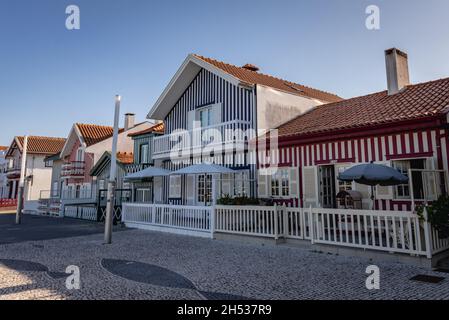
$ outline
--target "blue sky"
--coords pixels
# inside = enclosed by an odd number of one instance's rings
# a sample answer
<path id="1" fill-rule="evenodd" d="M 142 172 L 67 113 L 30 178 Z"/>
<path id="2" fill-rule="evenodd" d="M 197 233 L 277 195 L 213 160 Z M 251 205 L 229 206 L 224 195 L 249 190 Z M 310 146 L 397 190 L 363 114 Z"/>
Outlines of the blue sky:
<path id="1" fill-rule="evenodd" d="M 422 1 L 398 0 L 381 1 L 348 0 L 273 0 L 219 1 L 193 0 L 187 1 L 99 0 L 0 0 L 0 145 L 8 145 L 15 135 L 29 134 L 34 135 L 67 136 L 73 122 L 112 124 L 113 100 L 116 93 L 122 94 L 122 113 L 135 112 L 139 120 L 143 120 L 147 113 L 188 53 L 197 53 L 238 65 L 249 62 L 258 65 L 263 72 L 348 97 L 384 90 L 386 86 L 383 50 L 395 46 L 408 52 L 411 80 L 415 83 L 449 76 L 449 0 Z M 81 30 L 68 31 L 65 27 L 65 7 L 71 4 L 78 5 L 81 12 Z M 376 32 L 365 29 L 365 8 L 371 4 L 380 6 L 381 29 Z"/>

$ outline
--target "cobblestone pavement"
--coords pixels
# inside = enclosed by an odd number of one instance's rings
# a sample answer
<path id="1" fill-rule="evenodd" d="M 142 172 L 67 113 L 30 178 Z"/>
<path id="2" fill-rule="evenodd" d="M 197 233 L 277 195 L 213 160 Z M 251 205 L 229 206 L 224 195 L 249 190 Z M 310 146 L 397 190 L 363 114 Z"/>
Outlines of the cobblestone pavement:
<path id="1" fill-rule="evenodd" d="M 77 237 L 5 244 L 0 245 L 0 299 L 221 299 L 243 298 L 262 299 L 449 299 L 449 274 L 430 271 L 413 266 L 396 263 L 376 263 L 380 268 L 380 290 L 366 290 L 365 285 L 367 265 L 375 263 L 363 258 L 354 258 L 318 253 L 303 249 L 284 246 L 258 245 L 229 241 L 213 240 L 138 230 L 129 230 L 114 234 L 113 245 L 102 245 L 102 234 L 96 234 Z M 65 286 L 66 277 L 63 273 L 68 265 L 80 266 L 81 288 L 77 290 L 67 290 Z M 433 284 L 408 280 L 418 274 L 436 275 L 445 278 L 441 283 Z"/>

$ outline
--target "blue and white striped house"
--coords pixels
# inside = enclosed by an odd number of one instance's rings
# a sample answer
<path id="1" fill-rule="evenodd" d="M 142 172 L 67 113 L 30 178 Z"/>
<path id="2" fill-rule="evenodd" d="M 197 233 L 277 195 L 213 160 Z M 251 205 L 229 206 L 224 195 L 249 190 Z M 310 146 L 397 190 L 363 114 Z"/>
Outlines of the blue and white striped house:
<path id="1" fill-rule="evenodd" d="M 166 177 L 154 178 L 154 187 L 163 190 L 159 199 L 153 199 L 157 203 L 164 203 L 184 205 L 208 205 L 223 194 L 257 196 L 256 162 L 250 161 L 243 151 L 248 142 L 240 132 L 229 136 L 228 131 L 238 129 L 245 131 L 249 129 L 260 130 L 272 129 L 318 105 L 341 100 L 338 96 L 260 73 L 256 66 L 249 64 L 239 67 L 190 53 L 185 60 L 148 114 L 148 118 L 164 120 L 165 134 L 154 138 L 153 147 L 153 157 L 156 166 L 173 171 L 198 163 L 211 162 L 236 170 L 237 174 L 219 175 L 171 175 Z M 214 144 L 217 132 L 223 137 L 224 143 Z M 176 160 L 170 151 L 177 145 Z M 211 147 L 211 152 L 205 152 L 204 147 Z M 216 189 L 211 186 L 216 178 Z"/>

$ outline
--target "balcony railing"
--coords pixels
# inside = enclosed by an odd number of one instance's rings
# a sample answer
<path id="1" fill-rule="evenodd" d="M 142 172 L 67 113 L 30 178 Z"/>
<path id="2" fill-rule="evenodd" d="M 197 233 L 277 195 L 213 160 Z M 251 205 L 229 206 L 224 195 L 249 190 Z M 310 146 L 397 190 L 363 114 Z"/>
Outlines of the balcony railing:
<path id="1" fill-rule="evenodd" d="M 151 166 L 151 164 L 130 164 L 125 166 L 125 172 L 126 174 L 130 174 L 138 172 L 143 170 Z"/>
<path id="2" fill-rule="evenodd" d="M 14 164 L 13 166 L 9 167 L 6 169 L 6 173 L 8 178 L 13 178 L 20 177 L 21 169 L 21 165 L 19 164 Z"/>
<path id="3" fill-rule="evenodd" d="M 190 150 L 194 153 L 200 152 L 205 146 L 222 145 L 226 147 L 234 148 L 236 143 L 243 143 L 251 138 L 253 133 L 247 130 L 251 129 L 251 123 L 247 121 L 237 120 L 227 122 L 205 127 L 200 127 L 189 130 L 181 131 L 153 138 L 153 158 L 159 158 L 169 155 L 171 151 L 175 151 Z"/>
<path id="4" fill-rule="evenodd" d="M 66 179 L 71 178 L 80 178 L 84 177 L 85 173 L 85 162 L 83 161 L 74 161 L 70 162 L 67 162 L 62 165 L 61 176 L 61 177 Z"/>

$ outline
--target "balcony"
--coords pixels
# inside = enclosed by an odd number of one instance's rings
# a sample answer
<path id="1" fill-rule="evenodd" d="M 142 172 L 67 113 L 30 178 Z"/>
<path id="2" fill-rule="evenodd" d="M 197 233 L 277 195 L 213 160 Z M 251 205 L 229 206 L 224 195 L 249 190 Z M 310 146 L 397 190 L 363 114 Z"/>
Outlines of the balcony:
<path id="1" fill-rule="evenodd" d="M 130 164 L 125 166 L 125 171 L 126 175 L 135 173 L 143 170 L 151 166 L 151 164 Z"/>
<path id="2" fill-rule="evenodd" d="M 187 130 L 160 136 L 153 139 L 153 159 L 169 158 L 171 152 L 181 152 L 190 151 L 188 155 L 192 155 L 200 154 L 206 146 L 209 148 L 220 146 L 225 150 L 231 150 L 237 148 L 243 148 L 247 142 L 256 134 L 251 130 L 251 122 L 239 120 L 235 120 L 206 127 L 198 127 L 191 130 Z"/>
<path id="3" fill-rule="evenodd" d="M 84 177 L 85 173 L 85 162 L 83 161 L 75 161 L 71 162 L 67 162 L 62 165 L 61 176 L 62 179 L 81 179 Z"/>
<path id="4" fill-rule="evenodd" d="M 9 179 L 19 179 L 20 177 L 21 172 L 21 168 L 20 164 L 16 164 L 12 166 L 7 168 L 6 172 L 8 180 Z"/>

